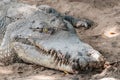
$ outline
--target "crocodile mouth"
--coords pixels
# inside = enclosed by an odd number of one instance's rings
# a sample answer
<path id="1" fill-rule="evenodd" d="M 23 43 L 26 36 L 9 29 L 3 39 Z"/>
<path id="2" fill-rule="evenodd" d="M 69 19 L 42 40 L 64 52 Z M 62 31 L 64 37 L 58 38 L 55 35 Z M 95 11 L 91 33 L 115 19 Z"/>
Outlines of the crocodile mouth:
<path id="1" fill-rule="evenodd" d="M 81 57 L 82 58 L 84 59 L 82 63 L 82 59 L 76 57 L 77 58 L 72 58 L 72 55 L 71 55 L 67 53 L 64 55 L 65 54 L 60 51 L 61 50 L 57 51 L 54 49 L 45 50 L 44 48 L 38 45 L 35 46 L 36 45 L 34 45 L 36 49 L 36 50 L 40 52 L 41 51 L 43 52 L 41 53 L 45 55 L 49 56 L 47 55 L 51 56 L 51 59 L 52 57 L 55 63 L 55 65 L 60 66 L 64 65 L 65 66 L 67 67 L 68 65 L 71 69 L 71 71 L 67 70 L 60 68 L 62 69 L 58 69 L 61 70 L 66 71 L 72 73 L 78 73 L 82 71 L 88 71 L 89 70 L 90 71 L 94 69 L 100 69 L 100 67 L 103 68 L 104 60 L 102 56 L 100 56 L 99 60 L 101 61 L 90 61 L 90 57 L 88 61 L 87 58 L 83 57 L 82 57 L 81 53 L 78 52 L 79 55 L 80 53 Z M 90 54 L 86 56 L 90 56 L 93 54 Z M 84 62 L 85 59 L 86 62 Z"/>
<path id="2" fill-rule="evenodd" d="M 76 52 L 72 52 L 72 49 L 71 52 L 73 53 L 61 51 L 64 49 L 48 48 L 47 49 L 44 45 L 42 46 L 39 42 L 35 41 L 32 39 L 16 38 L 16 43 L 14 43 L 15 48 L 14 46 L 15 51 L 18 51 L 15 53 L 18 53 L 18 57 L 22 58 L 23 60 L 27 62 L 25 58 L 24 57 L 26 56 L 27 50 L 28 52 L 27 58 L 28 57 L 30 58 L 30 54 L 34 55 L 34 54 L 38 53 L 38 56 L 42 57 L 43 59 L 44 57 L 47 58 L 43 60 L 41 59 L 37 59 L 38 58 L 37 57 L 33 57 L 36 58 L 36 60 L 34 60 L 28 59 L 31 61 L 28 61 L 29 63 L 30 62 L 37 63 L 38 61 L 38 64 L 46 67 L 55 69 L 63 71 L 66 71 L 72 73 L 78 73 L 82 71 L 86 71 L 100 68 L 103 68 L 104 63 L 104 59 L 102 55 L 97 51 L 91 48 L 84 52 L 78 52 L 80 51 Z M 29 53 L 30 50 L 31 50 L 36 53 Z M 21 55 L 22 52 L 20 51 L 24 51 L 23 53 L 25 54 Z M 71 44 L 70 42 L 69 44 Z M 19 54 L 20 52 L 20 56 Z M 77 55 L 75 54 L 77 53 Z M 50 66 L 51 65 L 53 66 Z"/>

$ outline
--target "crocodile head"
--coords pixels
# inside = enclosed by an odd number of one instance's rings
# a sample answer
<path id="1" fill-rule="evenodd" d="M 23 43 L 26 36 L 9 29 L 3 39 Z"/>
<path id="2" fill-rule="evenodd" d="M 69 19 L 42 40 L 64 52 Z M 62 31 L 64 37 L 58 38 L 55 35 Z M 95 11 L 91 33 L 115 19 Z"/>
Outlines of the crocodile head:
<path id="1" fill-rule="evenodd" d="M 94 49 L 89 45 L 81 41 L 77 35 L 75 30 L 73 26 L 67 21 L 65 20 L 60 16 L 59 17 L 50 13 L 48 14 L 44 12 L 39 10 L 40 11 L 37 11 L 29 18 L 22 20 L 17 21 L 8 25 L 6 33 L 4 38 L 3 43 L 6 43 L 5 40 L 9 40 L 9 43 L 12 43 L 12 47 L 14 48 L 15 52 L 18 56 L 20 58 L 27 62 L 32 63 L 38 64 L 43 66 L 47 67 L 64 71 L 67 71 L 73 73 L 78 72 L 82 70 L 88 70 L 94 68 L 98 68 L 102 67 L 104 63 L 104 59 L 102 55 L 97 51 Z"/>

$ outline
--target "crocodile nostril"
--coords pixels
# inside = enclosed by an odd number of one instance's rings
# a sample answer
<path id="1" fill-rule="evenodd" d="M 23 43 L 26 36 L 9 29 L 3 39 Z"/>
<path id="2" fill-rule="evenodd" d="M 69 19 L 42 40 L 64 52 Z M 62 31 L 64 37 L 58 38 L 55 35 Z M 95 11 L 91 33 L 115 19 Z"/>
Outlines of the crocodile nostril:
<path id="1" fill-rule="evenodd" d="M 102 55 L 98 52 L 99 51 L 93 50 L 92 49 L 88 51 L 87 54 L 88 57 L 93 58 L 91 59 L 97 61 L 95 60 L 100 61 L 103 59 L 104 58 L 100 56 Z M 101 60 L 100 59 L 101 57 Z"/>

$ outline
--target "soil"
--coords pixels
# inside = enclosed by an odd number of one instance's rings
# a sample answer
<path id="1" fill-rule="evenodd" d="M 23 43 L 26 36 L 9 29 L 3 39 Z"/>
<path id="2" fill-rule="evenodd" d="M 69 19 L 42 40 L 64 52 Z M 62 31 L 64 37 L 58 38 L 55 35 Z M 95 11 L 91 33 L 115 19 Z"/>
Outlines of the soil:
<path id="1" fill-rule="evenodd" d="M 59 71 L 46 68 L 34 64 L 18 63 L 13 64 L 8 66 L 0 66 L 0 80 L 120 80 L 120 0 L 18 0 L 19 2 L 26 3 L 32 5 L 36 5 L 38 6 L 42 4 L 46 4 L 51 6 L 60 12 L 66 14 L 74 16 L 77 18 L 87 18 L 94 21 L 94 25 L 89 29 L 80 28 L 76 30 L 81 40 L 91 45 L 92 47 L 101 52 L 101 54 L 105 57 L 107 61 L 111 63 L 111 67 L 110 68 L 106 70 L 107 69 L 102 70 L 102 72 L 99 71 L 85 72 L 78 74 L 70 74 L 65 72 L 61 72 Z"/>

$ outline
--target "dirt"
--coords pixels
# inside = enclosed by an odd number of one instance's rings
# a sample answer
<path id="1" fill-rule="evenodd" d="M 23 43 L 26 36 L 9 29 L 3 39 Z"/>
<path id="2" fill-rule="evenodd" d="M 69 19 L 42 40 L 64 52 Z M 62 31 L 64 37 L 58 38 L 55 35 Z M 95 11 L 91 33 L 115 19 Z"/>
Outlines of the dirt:
<path id="1" fill-rule="evenodd" d="M 103 70 L 102 72 L 99 71 L 85 72 L 78 74 L 70 74 L 65 72 L 61 72 L 59 71 L 46 68 L 32 64 L 18 63 L 13 64 L 8 66 L 0 66 L 0 80 L 120 80 L 120 0 L 17 0 L 20 2 L 26 3 L 32 5 L 36 5 L 38 6 L 42 4 L 46 4 L 51 6 L 62 13 L 63 13 L 74 16 L 77 18 L 87 18 L 94 21 L 94 25 L 89 29 L 86 29 L 88 30 L 82 28 L 76 29 L 77 32 L 81 40 L 91 45 L 92 47 L 101 52 L 102 55 L 105 56 L 106 60 L 110 62 L 111 63 L 111 67 L 106 71 L 107 70 Z"/>

